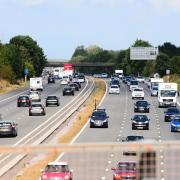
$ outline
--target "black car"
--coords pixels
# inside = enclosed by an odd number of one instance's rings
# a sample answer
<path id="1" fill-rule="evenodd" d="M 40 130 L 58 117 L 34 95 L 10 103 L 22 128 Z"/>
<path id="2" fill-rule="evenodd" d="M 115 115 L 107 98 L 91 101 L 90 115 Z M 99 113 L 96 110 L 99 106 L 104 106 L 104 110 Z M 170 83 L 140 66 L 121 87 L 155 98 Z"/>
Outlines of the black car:
<path id="1" fill-rule="evenodd" d="M 142 112 L 149 113 L 150 109 L 150 105 L 147 101 L 141 100 L 140 101 L 136 101 L 134 104 L 134 112 Z"/>
<path id="2" fill-rule="evenodd" d="M 63 96 L 67 95 L 71 95 L 74 96 L 74 89 L 73 88 L 69 86 L 65 86 L 63 89 Z"/>
<path id="3" fill-rule="evenodd" d="M 149 123 L 150 119 L 147 119 L 149 118 L 145 115 L 133 115 L 135 116 L 131 119 L 132 121 L 132 130 L 137 129 L 144 129 L 149 130 Z"/>
<path id="4" fill-rule="evenodd" d="M 97 127 L 103 127 L 108 128 L 108 120 L 109 116 L 107 116 L 105 109 L 98 109 L 94 110 L 94 111 L 90 117 L 90 128 Z"/>
<path id="5" fill-rule="evenodd" d="M 29 107 L 31 104 L 31 100 L 29 96 L 27 95 L 20 95 L 17 100 L 17 107 L 25 106 Z"/>
<path id="6" fill-rule="evenodd" d="M 47 95 L 46 102 L 46 106 L 53 105 L 59 106 L 60 102 L 59 104 L 59 98 L 58 97 L 53 95 L 49 95 L 48 97 Z"/>
<path id="7" fill-rule="evenodd" d="M 79 87 L 76 83 L 72 83 L 68 85 L 73 88 L 75 91 L 79 91 Z"/>
<path id="8" fill-rule="evenodd" d="M 175 107 L 170 107 L 163 113 L 165 114 L 164 121 L 166 122 L 170 122 L 173 117 L 175 117 L 175 115 L 180 115 L 180 109 L 179 109 Z"/>
<path id="9" fill-rule="evenodd" d="M 55 78 L 53 76 L 49 76 L 48 79 L 48 83 L 55 83 Z"/>
<path id="10" fill-rule="evenodd" d="M 12 121 L 0 121 L 0 136 L 11 136 L 16 137 L 17 135 L 17 123 L 16 123 Z"/>
<path id="11" fill-rule="evenodd" d="M 81 83 L 77 81 L 73 81 L 73 83 L 77 84 L 80 90 L 81 86 Z"/>

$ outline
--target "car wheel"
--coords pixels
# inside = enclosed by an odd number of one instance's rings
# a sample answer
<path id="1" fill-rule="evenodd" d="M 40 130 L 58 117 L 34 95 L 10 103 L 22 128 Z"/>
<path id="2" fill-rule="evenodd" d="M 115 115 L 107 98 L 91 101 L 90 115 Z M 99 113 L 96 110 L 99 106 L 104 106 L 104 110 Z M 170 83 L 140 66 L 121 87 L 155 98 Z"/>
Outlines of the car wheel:
<path id="1" fill-rule="evenodd" d="M 94 126 L 91 122 L 90 124 L 90 128 L 93 128 Z"/>
<path id="2" fill-rule="evenodd" d="M 131 98 L 134 99 L 134 97 Z"/>
<path id="3" fill-rule="evenodd" d="M 103 126 L 106 128 L 108 128 L 108 123 L 107 123 Z"/>
<path id="4" fill-rule="evenodd" d="M 64 92 L 63 95 L 64 96 L 65 96 Z"/>
<path id="5" fill-rule="evenodd" d="M 57 106 L 59 106 L 59 103 L 57 103 Z"/>
<path id="6" fill-rule="evenodd" d="M 133 124 L 132 126 L 132 130 L 136 129 L 135 128 Z"/>
<path id="7" fill-rule="evenodd" d="M 148 127 L 147 125 L 146 130 L 149 130 L 149 126 Z"/>
<path id="8" fill-rule="evenodd" d="M 72 93 L 72 96 L 74 96 L 74 93 Z"/>
<path id="9" fill-rule="evenodd" d="M 29 116 L 32 116 L 32 113 L 29 113 Z"/>
<path id="10" fill-rule="evenodd" d="M 174 132 L 173 128 L 171 128 L 171 132 Z"/>
<path id="11" fill-rule="evenodd" d="M 46 104 L 46 107 L 48 107 L 48 104 Z"/>
<path id="12" fill-rule="evenodd" d="M 147 114 L 148 113 L 151 111 L 147 110 Z"/>
<path id="13" fill-rule="evenodd" d="M 18 105 L 17 103 L 17 107 L 20 107 L 19 103 Z"/>

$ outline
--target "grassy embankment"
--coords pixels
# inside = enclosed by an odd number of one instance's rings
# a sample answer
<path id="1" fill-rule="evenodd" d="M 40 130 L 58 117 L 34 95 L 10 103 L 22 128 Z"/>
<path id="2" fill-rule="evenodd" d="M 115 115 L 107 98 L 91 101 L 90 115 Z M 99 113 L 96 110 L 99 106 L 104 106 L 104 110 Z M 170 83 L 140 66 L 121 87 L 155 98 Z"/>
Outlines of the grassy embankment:
<path id="1" fill-rule="evenodd" d="M 0 94 L 9 92 L 13 90 L 15 90 L 21 87 L 23 87 L 27 84 L 22 80 L 17 82 L 19 83 L 15 84 L 11 84 L 7 81 L 2 79 L 0 79 Z"/>
<path id="2" fill-rule="evenodd" d="M 167 76 L 164 77 L 165 82 L 173 82 L 178 84 L 178 88 L 180 91 L 180 75 L 170 75 L 169 77 Z"/>
<path id="3" fill-rule="evenodd" d="M 104 81 L 99 79 L 96 79 L 96 88 L 95 90 L 79 112 L 78 113 L 70 128 L 59 138 L 59 143 L 70 143 L 72 140 L 76 135 L 82 128 L 86 123 L 87 122 L 89 117 L 92 113 L 94 109 L 95 99 L 96 99 L 97 106 L 105 93 L 106 87 Z M 60 152 L 56 152 L 49 154 L 48 154 L 43 158 L 45 159 L 41 160 L 27 168 L 24 168 L 22 171 L 22 175 L 18 177 L 15 178 L 15 180 L 37 180 L 40 175 L 40 169 L 43 169 L 46 165 L 48 162 L 53 161 L 56 159 L 59 153 Z"/>

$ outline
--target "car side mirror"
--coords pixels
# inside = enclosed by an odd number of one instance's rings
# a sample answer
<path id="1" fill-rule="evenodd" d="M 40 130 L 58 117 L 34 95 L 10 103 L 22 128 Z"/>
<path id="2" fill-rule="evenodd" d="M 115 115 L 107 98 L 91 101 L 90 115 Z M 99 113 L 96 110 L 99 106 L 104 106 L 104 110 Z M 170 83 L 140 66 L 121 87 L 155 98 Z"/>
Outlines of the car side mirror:
<path id="1" fill-rule="evenodd" d="M 116 168 L 114 167 L 112 167 L 111 170 L 116 170 Z"/>

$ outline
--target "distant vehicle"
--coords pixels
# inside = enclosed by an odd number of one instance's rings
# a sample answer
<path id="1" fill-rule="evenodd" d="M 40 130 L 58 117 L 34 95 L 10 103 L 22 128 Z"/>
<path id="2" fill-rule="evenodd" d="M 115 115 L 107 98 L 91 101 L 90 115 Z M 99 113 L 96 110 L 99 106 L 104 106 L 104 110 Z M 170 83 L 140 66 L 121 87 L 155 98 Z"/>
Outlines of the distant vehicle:
<path id="1" fill-rule="evenodd" d="M 131 119 L 132 121 L 132 130 L 137 129 L 144 129 L 149 130 L 149 123 L 150 119 L 147 119 L 149 118 L 145 115 L 133 115 L 135 116 Z"/>
<path id="2" fill-rule="evenodd" d="M 67 95 L 71 95 L 74 96 L 74 89 L 73 88 L 69 86 L 65 86 L 63 89 L 63 96 Z"/>
<path id="3" fill-rule="evenodd" d="M 109 94 L 120 94 L 120 89 L 118 85 L 111 85 L 109 88 Z"/>
<path id="4" fill-rule="evenodd" d="M 75 91 L 79 91 L 79 85 L 76 84 L 76 83 L 72 83 L 68 85 L 73 88 Z"/>
<path id="5" fill-rule="evenodd" d="M 90 128 L 97 127 L 103 127 L 108 128 L 108 122 L 109 116 L 107 116 L 105 109 L 98 109 L 94 110 L 94 111 L 90 117 Z"/>
<path id="6" fill-rule="evenodd" d="M 134 80 L 132 80 L 130 81 L 129 90 L 132 91 L 134 89 L 140 87 L 138 85 L 138 81 Z"/>
<path id="7" fill-rule="evenodd" d="M 101 74 L 94 74 L 93 77 L 96 78 L 101 78 L 102 77 Z"/>
<path id="8" fill-rule="evenodd" d="M 43 88 L 42 77 L 36 77 L 34 78 L 30 78 L 30 89 L 36 91 L 36 90 L 40 90 L 43 91 Z"/>
<path id="9" fill-rule="evenodd" d="M 53 77 L 56 79 L 61 79 L 62 78 L 63 70 L 65 68 L 61 67 L 55 67 L 53 70 Z"/>
<path id="10" fill-rule="evenodd" d="M 59 98 L 57 96 L 53 95 L 49 95 L 48 97 L 47 95 L 46 102 L 46 106 L 53 105 L 59 106 L 60 104 L 59 102 Z"/>
<path id="11" fill-rule="evenodd" d="M 152 86 L 150 90 L 151 92 L 151 96 L 157 96 L 158 94 L 158 86 Z"/>
<path id="12" fill-rule="evenodd" d="M 101 78 L 108 78 L 108 74 L 106 73 L 102 73 L 101 76 Z"/>
<path id="13" fill-rule="evenodd" d="M 124 142 L 132 142 L 130 143 L 135 142 L 136 142 L 144 140 L 144 136 L 132 135 L 127 136 L 124 140 L 121 141 Z M 123 155 L 128 156 L 136 156 L 137 154 L 137 152 L 136 151 L 132 151 L 128 150 L 129 151 L 123 151 Z"/>
<path id="14" fill-rule="evenodd" d="M 133 88 L 132 91 L 132 99 L 144 99 L 144 92 L 143 88 L 139 87 L 135 88 Z"/>
<path id="15" fill-rule="evenodd" d="M 139 82 L 143 82 L 144 84 L 145 78 L 143 76 L 139 76 L 135 79 Z"/>
<path id="16" fill-rule="evenodd" d="M 159 107 L 161 107 L 176 106 L 177 104 L 177 98 L 178 94 L 177 83 L 159 83 L 158 90 L 158 99 Z"/>
<path id="17" fill-rule="evenodd" d="M 111 168 L 113 171 L 113 180 L 117 180 L 132 179 L 136 180 L 137 178 L 137 171 L 136 162 L 120 162 L 118 163 L 116 169 L 115 167 Z"/>
<path id="18" fill-rule="evenodd" d="M 11 136 L 16 137 L 18 133 L 17 130 L 17 128 L 18 124 L 12 121 L 0 121 L 0 136 Z"/>
<path id="19" fill-rule="evenodd" d="M 36 115 L 46 115 L 45 108 L 41 103 L 32 103 L 30 107 L 29 108 L 29 116 Z"/>
<path id="20" fill-rule="evenodd" d="M 175 116 L 173 119 L 172 117 L 171 124 L 171 132 L 180 132 L 180 115 Z"/>
<path id="21" fill-rule="evenodd" d="M 84 83 L 85 81 L 85 76 L 83 74 L 79 74 L 77 78 L 77 81 L 81 83 Z"/>
<path id="22" fill-rule="evenodd" d="M 150 89 L 151 91 L 152 87 L 156 86 L 157 88 L 159 83 L 163 83 L 164 82 L 163 78 L 150 78 L 149 83 L 148 81 L 148 86 Z"/>
<path id="23" fill-rule="evenodd" d="M 114 85 L 118 85 L 116 86 L 120 87 L 120 83 L 119 80 L 115 79 L 114 79 L 110 82 L 110 86 Z"/>
<path id="24" fill-rule="evenodd" d="M 75 80 L 74 80 L 71 82 L 77 84 L 80 89 L 81 87 L 81 83 Z"/>
<path id="25" fill-rule="evenodd" d="M 17 100 L 17 107 L 25 106 L 29 107 L 31 103 L 31 100 L 29 96 L 27 95 L 20 95 Z"/>
<path id="26" fill-rule="evenodd" d="M 169 107 L 164 113 L 165 117 L 164 115 L 164 121 L 166 122 L 170 122 L 176 115 L 180 115 L 180 109 L 179 109 L 175 107 Z"/>
<path id="27" fill-rule="evenodd" d="M 54 76 L 49 76 L 48 79 L 48 83 L 55 83 L 55 79 Z"/>
<path id="28" fill-rule="evenodd" d="M 144 112 L 149 113 L 150 109 L 150 104 L 146 101 L 136 101 L 134 104 L 134 112 Z"/>
<path id="29" fill-rule="evenodd" d="M 123 74 L 123 70 L 118 69 L 120 70 L 116 69 L 115 71 L 115 75 L 116 73 L 120 79 L 121 78 L 122 80 Z"/>
<path id="30" fill-rule="evenodd" d="M 60 83 L 62 84 L 60 85 L 67 85 L 70 81 L 70 77 L 66 75 L 64 77 L 63 75 Z"/>
<path id="31" fill-rule="evenodd" d="M 130 76 L 125 76 L 123 81 L 126 85 L 127 83 L 127 81 L 132 79 L 132 77 Z"/>
<path id="32" fill-rule="evenodd" d="M 29 92 L 29 96 L 31 100 L 32 101 L 41 101 L 41 99 L 39 91 L 31 91 Z"/>
<path id="33" fill-rule="evenodd" d="M 42 174 L 40 180 L 52 180 L 50 179 L 55 180 L 73 180 L 73 175 L 72 170 L 69 170 L 69 167 L 67 163 L 65 162 L 55 162 L 57 161 L 48 163 L 46 167 L 45 166 L 45 170 L 42 170 Z"/>

